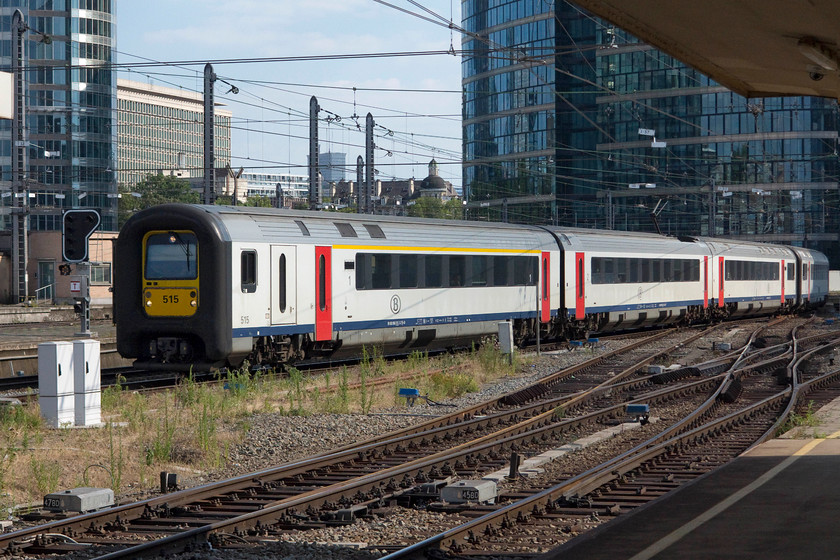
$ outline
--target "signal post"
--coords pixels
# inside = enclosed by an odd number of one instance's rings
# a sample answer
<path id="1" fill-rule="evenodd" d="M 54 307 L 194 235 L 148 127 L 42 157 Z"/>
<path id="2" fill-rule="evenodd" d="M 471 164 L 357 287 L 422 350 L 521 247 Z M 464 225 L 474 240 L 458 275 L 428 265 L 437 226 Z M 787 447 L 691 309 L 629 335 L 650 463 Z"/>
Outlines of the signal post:
<path id="1" fill-rule="evenodd" d="M 84 209 L 74 209 L 65 211 L 63 217 L 62 240 L 62 249 L 64 260 L 69 263 L 76 263 L 76 269 L 78 274 L 71 277 L 71 293 L 74 299 L 74 310 L 80 317 L 81 323 L 80 332 L 75 336 L 94 336 L 90 331 L 90 269 L 88 245 L 89 237 L 98 228 L 100 221 L 100 215 L 96 210 Z"/>

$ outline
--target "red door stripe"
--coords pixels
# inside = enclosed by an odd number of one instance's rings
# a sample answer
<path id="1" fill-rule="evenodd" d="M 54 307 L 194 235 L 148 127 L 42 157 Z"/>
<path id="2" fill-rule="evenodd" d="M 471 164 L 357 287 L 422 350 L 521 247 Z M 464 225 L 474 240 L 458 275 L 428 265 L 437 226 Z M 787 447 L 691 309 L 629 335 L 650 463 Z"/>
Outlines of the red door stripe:
<path id="1" fill-rule="evenodd" d="M 785 302 L 785 275 L 786 273 L 785 260 L 781 260 L 781 304 L 783 305 Z"/>
<path id="2" fill-rule="evenodd" d="M 316 341 L 332 340 L 332 313 L 331 290 L 331 246 L 324 247 L 316 246 L 315 251 L 315 336 Z"/>
<path id="3" fill-rule="evenodd" d="M 575 254 L 575 281 L 576 291 L 575 302 L 576 300 L 575 315 L 576 319 L 583 319 L 585 315 L 585 261 L 583 252 L 579 252 Z"/>
<path id="4" fill-rule="evenodd" d="M 724 261 L 724 257 L 720 256 L 719 259 L 719 284 L 718 307 L 725 307 L 724 294 L 724 274 L 725 270 Z"/>
<path id="5" fill-rule="evenodd" d="M 541 307 L 541 321 L 544 323 L 548 323 L 551 319 L 550 294 L 550 252 L 543 252 L 541 260 L 542 268 L 542 284 Z"/>

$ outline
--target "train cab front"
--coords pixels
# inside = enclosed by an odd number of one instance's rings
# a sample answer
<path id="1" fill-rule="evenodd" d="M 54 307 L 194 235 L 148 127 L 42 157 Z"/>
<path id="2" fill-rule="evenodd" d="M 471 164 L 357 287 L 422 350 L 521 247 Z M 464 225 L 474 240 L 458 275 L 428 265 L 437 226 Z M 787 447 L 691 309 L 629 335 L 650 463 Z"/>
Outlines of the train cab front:
<path id="1" fill-rule="evenodd" d="M 223 352 L 216 343 L 220 326 L 219 309 L 213 302 L 218 300 L 219 257 L 212 229 L 202 225 L 193 207 L 181 206 L 167 212 L 139 215 L 136 222 L 129 221 L 120 236 L 115 259 L 120 265 L 115 280 L 115 315 L 118 349 L 124 357 L 135 359 L 135 367 L 154 370 L 181 371 L 204 371 L 222 362 Z M 178 209 L 182 215 L 176 220 L 169 214 Z M 171 228 L 161 227 L 171 223 Z"/>
<path id="2" fill-rule="evenodd" d="M 180 230 L 150 231 L 143 240 L 143 285 L 141 298 L 145 314 L 150 318 L 186 319 L 195 315 L 198 309 L 199 295 L 198 243 L 194 232 Z M 156 336 L 147 340 L 144 355 L 145 361 L 166 364 L 192 364 L 198 354 L 195 337 L 179 334 Z"/>

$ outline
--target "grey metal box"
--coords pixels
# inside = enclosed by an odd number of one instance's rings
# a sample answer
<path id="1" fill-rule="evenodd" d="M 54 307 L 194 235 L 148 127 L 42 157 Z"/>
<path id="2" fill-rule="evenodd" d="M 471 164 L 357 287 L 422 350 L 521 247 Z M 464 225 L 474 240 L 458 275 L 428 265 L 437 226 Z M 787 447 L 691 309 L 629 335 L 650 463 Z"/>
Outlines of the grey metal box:
<path id="1" fill-rule="evenodd" d="M 80 426 L 94 426 L 102 423 L 101 416 L 101 392 L 97 391 L 85 393 L 75 393 L 75 425 Z"/>
<path id="2" fill-rule="evenodd" d="M 55 428 L 66 426 L 73 426 L 75 421 L 75 415 L 74 408 L 76 395 L 72 394 L 66 394 L 57 396 L 49 396 L 39 395 L 39 403 L 41 416 L 44 418 L 48 426 Z"/>
<path id="3" fill-rule="evenodd" d="M 113 490 L 106 488 L 100 488 L 82 487 L 49 494 L 44 497 L 44 508 L 51 511 L 89 512 L 114 505 L 114 494 Z"/>
<path id="4" fill-rule="evenodd" d="M 462 480 L 444 487 L 441 491 L 441 500 L 450 503 L 494 503 L 497 496 L 497 486 L 494 481 L 486 480 Z"/>
<path id="5" fill-rule="evenodd" d="M 74 376 L 74 393 L 83 393 L 98 392 L 101 388 L 100 343 L 98 340 L 74 340 L 73 344 Z"/>
<path id="6" fill-rule="evenodd" d="M 510 321 L 502 321 L 498 323 L 498 331 L 500 350 L 502 354 L 511 354 L 515 351 L 513 336 L 513 329 L 512 331 L 513 323 Z"/>
<path id="7" fill-rule="evenodd" d="M 38 372 L 39 392 L 40 396 L 53 397 L 72 394 L 74 390 L 73 351 L 73 344 L 67 340 L 57 342 L 46 342 L 38 345 Z"/>

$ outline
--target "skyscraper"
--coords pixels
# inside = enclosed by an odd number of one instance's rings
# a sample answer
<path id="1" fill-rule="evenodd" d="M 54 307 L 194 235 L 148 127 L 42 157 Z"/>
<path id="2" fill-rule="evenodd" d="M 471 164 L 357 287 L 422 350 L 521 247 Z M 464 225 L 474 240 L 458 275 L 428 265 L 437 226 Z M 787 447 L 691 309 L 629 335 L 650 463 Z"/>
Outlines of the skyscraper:
<path id="1" fill-rule="evenodd" d="M 463 3 L 464 27 L 482 39 L 466 39 L 465 48 L 487 51 L 484 55 L 465 57 L 463 65 L 464 99 L 464 184 L 471 199 L 516 196 L 522 183 L 546 186 L 552 179 L 558 207 L 551 218 L 562 225 L 661 232 L 676 235 L 712 235 L 808 246 L 827 252 L 835 266 L 840 262 L 840 199 L 838 195 L 838 104 L 832 99 L 801 97 L 744 99 L 687 66 L 567 2 L 467 0 Z M 534 219 L 525 212 L 512 212 L 511 219 Z"/>
<path id="2" fill-rule="evenodd" d="M 61 230 L 61 212 L 68 208 L 93 208 L 100 211 L 102 230 L 115 230 L 117 226 L 116 170 L 115 155 L 117 132 L 115 124 L 116 85 L 111 65 L 114 61 L 114 21 L 112 0 L 1 0 L 0 5 L 0 69 L 12 71 L 12 44 L 16 34 L 11 28 L 14 11 L 19 8 L 29 29 L 25 34 L 24 76 L 26 83 L 26 135 L 27 167 L 25 171 L 25 191 L 29 195 L 29 230 Z M 0 121 L 0 191 L 8 192 L 11 178 L 11 161 L 14 154 L 10 121 Z M 0 212 L 1 229 L 9 229 L 9 212 Z M 5 196 L 0 199 L 0 209 L 9 207 L 12 197 Z"/>

